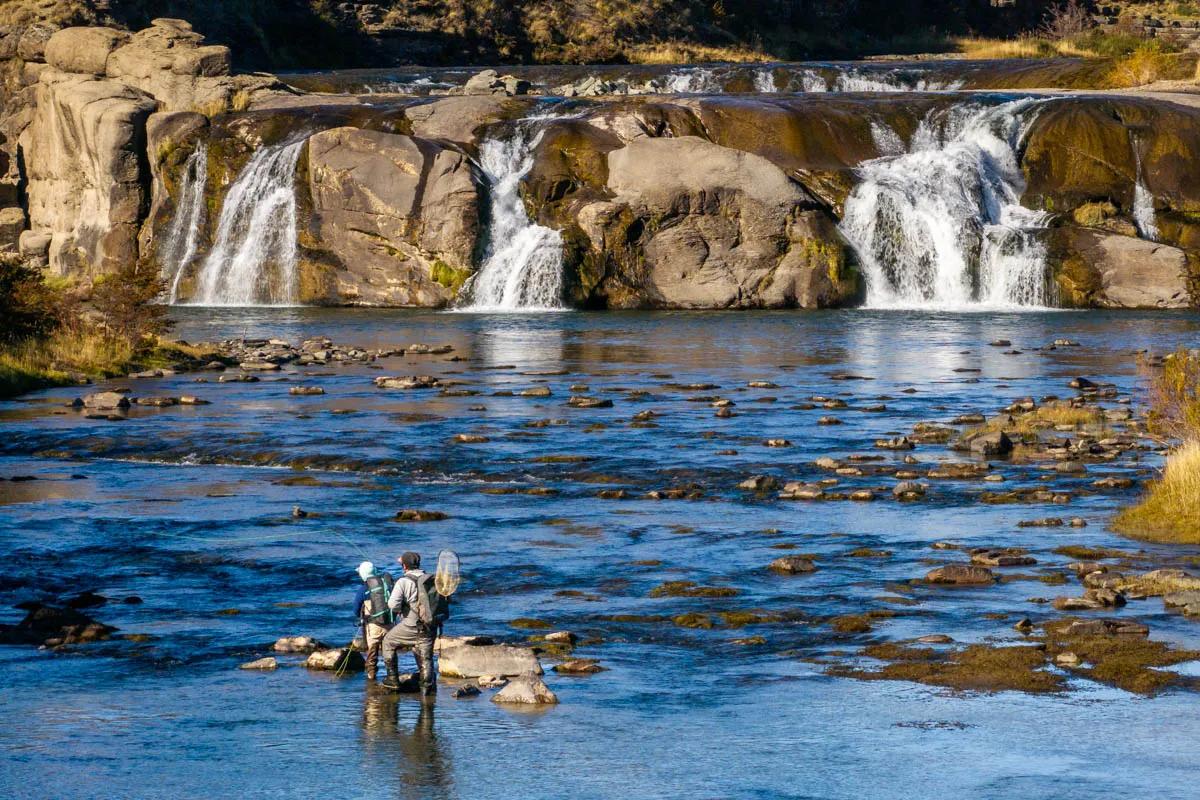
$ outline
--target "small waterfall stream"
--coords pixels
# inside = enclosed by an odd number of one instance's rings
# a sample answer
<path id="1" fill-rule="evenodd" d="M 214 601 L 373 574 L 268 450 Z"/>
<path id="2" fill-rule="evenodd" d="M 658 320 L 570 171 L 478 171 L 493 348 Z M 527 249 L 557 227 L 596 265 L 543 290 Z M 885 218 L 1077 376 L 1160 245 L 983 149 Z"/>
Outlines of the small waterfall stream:
<path id="1" fill-rule="evenodd" d="M 550 117 L 536 116 L 519 121 L 509 138 L 489 138 L 481 144 L 479 162 L 490 184 L 491 218 L 483 263 L 469 288 L 470 303 L 465 308 L 471 311 L 542 311 L 563 309 L 563 276 L 562 239 L 559 231 L 536 224 L 530 220 L 519 191 L 521 181 L 534 165 L 533 153 L 544 132 L 539 123 Z"/>
<path id="2" fill-rule="evenodd" d="M 1136 171 L 1132 215 L 1138 233 L 1141 238 L 1151 241 L 1158 241 L 1159 233 L 1153 202 L 1153 196 L 1145 184 L 1142 167 L 1139 144 L 1135 138 L 1132 142 L 1135 158 Z"/>
<path id="3" fill-rule="evenodd" d="M 167 303 L 174 304 L 178 302 L 180 283 L 197 254 L 201 230 L 205 216 L 205 190 L 207 182 L 208 150 L 206 143 L 201 143 L 185 162 L 179 196 L 173 217 L 165 237 L 161 258 L 163 273 L 167 286 L 165 298 Z"/>
<path id="4" fill-rule="evenodd" d="M 860 257 L 867 283 L 867 305 L 873 307 L 947 309 L 1042 307 L 1050 300 L 1046 269 L 1046 252 L 1037 232 L 1048 224 L 1048 215 L 1022 207 L 1019 202 L 1024 186 L 1016 152 L 1039 101 L 1026 99 L 995 106 L 961 105 L 947 115 L 927 117 L 918 128 L 906 152 L 869 161 L 860 166 L 861 181 L 848 196 L 840 229 Z"/>
<path id="5" fill-rule="evenodd" d="M 275 306 L 296 304 L 296 280 L 297 232 L 294 175 L 305 138 L 259 148 L 227 191 L 219 219 L 213 247 L 201 266 L 197 289 L 190 304 L 206 306 Z"/>

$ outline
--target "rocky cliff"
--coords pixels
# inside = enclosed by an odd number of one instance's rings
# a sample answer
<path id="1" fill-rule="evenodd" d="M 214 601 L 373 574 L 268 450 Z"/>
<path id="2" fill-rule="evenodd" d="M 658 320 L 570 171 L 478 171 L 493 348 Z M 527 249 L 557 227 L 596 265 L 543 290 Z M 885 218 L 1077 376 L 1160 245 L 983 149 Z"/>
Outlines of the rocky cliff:
<path id="1" fill-rule="evenodd" d="M 229 262 L 262 285 L 289 282 L 287 296 L 306 303 L 439 307 L 458 301 L 471 292 L 473 277 L 503 243 L 492 240 L 499 183 L 513 182 L 526 223 L 555 233 L 565 301 L 578 306 L 620 308 L 820 308 L 858 303 L 868 290 L 863 248 L 846 229 L 846 207 L 873 158 L 935 150 L 977 110 L 1005 103 L 1009 97 L 947 93 L 851 93 L 619 96 L 555 103 L 496 91 L 474 96 L 373 98 L 368 96 L 299 94 L 266 74 L 233 75 L 229 50 L 209 44 L 185 22 L 163 18 L 136 33 L 101 27 L 27 27 L 9 51 L 0 191 L 0 243 L 68 278 L 87 280 L 136 259 L 171 276 L 179 300 L 190 299 Z M 1177 307 L 1194 304 L 1200 234 L 1200 189 L 1190 177 L 1200 145 L 1200 110 L 1149 97 L 1079 96 L 1031 101 L 1010 154 L 1017 172 L 1002 185 L 1030 213 L 1043 212 L 1034 231 L 1057 302 L 1064 305 Z M 508 154 L 510 172 L 498 176 L 484 145 L 511 142 L 519 131 L 528 147 Z M 962 184 L 984 211 L 997 187 L 973 178 Z M 979 245 L 1000 221 L 963 220 L 967 238 Z M 272 230 L 270 248 L 254 238 L 269 211 L 289 223 Z M 970 261 L 967 276 L 996 266 Z M 263 157 L 288 147 L 293 160 Z M 1008 257 L 1002 244 L 992 258 Z"/>

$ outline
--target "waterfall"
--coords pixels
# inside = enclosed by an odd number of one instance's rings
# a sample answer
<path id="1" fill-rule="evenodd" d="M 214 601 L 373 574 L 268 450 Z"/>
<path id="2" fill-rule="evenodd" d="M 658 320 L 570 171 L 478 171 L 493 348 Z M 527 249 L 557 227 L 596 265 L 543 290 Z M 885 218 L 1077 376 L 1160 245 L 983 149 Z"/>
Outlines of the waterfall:
<path id="1" fill-rule="evenodd" d="M 800 80 L 801 90 L 806 93 L 820 93 L 828 91 L 828 86 L 824 77 L 819 73 L 813 70 L 807 69 L 801 72 L 799 76 Z"/>
<path id="2" fill-rule="evenodd" d="M 710 68 L 694 68 L 674 71 L 665 77 L 665 88 L 668 93 L 684 94 L 691 93 L 719 93 L 724 89 Z"/>
<path id="3" fill-rule="evenodd" d="M 1019 202 L 1024 186 L 1016 152 L 1039 101 L 1023 99 L 996 106 L 960 105 L 944 115 L 932 113 L 921 123 L 906 152 L 865 162 L 858 170 L 861 180 L 846 200 L 840 229 L 860 258 L 867 284 L 868 307 L 960 309 L 1045 306 L 1050 299 L 1045 263 L 1046 253 L 1038 232 L 1049 222 L 1046 214 L 1021 207 Z"/>
<path id="4" fill-rule="evenodd" d="M 835 84 L 835 91 L 850 92 L 886 93 L 891 92 L 926 92 L 953 90 L 962 87 L 963 81 L 944 82 L 918 77 L 907 79 L 903 73 L 893 71 L 885 72 L 874 72 L 852 69 L 838 74 Z"/>
<path id="5" fill-rule="evenodd" d="M 774 93 L 777 91 L 774 72 L 771 68 L 760 68 L 755 70 L 754 75 L 754 87 L 756 92 L 763 93 Z"/>
<path id="6" fill-rule="evenodd" d="M 1150 241 L 1158 241 L 1159 233 L 1153 203 L 1153 196 L 1149 191 L 1144 182 L 1140 153 L 1137 141 L 1133 140 L 1135 159 L 1136 172 L 1132 213 L 1134 223 L 1140 237 Z"/>
<path id="7" fill-rule="evenodd" d="M 562 309 L 563 274 L 562 239 L 559 231 L 536 224 L 530 220 L 520 193 L 521 181 L 533 166 L 535 150 L 545 131 L 539 125 L 547 116 L 536 116 L 520 120 L 509 138 L 489 138 L 480 145 L 480 165 L 487 178 L 490 189 L 491 216 L 483 264 L 469 287 L 470 304 L 465 308 L 472 311 L 545 311 Z"/>
<path id="8" fill-rule="evenodd" d="M 260 148 L 251 158 L 226 193 L 212 249 L 202 264 L 197 289 L 191 304 L 210 306 L 294 305 L 296 301 L 296 204 L 294 188 L 294 174 L 305 138 Z"/>
<path id="9" fill-rule="evenodd" d="M 207 180 L 207 145 L 202 142 L 185 162 L 182 181 L 174 215 L 167 230 L 160 259 L 163 269 L 163 275 L 167 283 L 166 302 L 173 305 L 177 302 L 180 282 L 197 254 L 200 234 L 205 215 L 205 191 Z"/>

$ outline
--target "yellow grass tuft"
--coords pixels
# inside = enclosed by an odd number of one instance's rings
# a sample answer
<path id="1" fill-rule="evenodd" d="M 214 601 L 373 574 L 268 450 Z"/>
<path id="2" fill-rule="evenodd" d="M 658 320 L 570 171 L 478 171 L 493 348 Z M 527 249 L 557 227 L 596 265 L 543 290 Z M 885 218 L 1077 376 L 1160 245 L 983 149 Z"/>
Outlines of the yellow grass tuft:
<path id="1" fill-rule="evenodd" d="M 1121 511 L 1114 520 L 1114 527 L 1128 536 L 1149 541 L 1185 544 L 1200 544 L 1200 441 L 1191 440 L 1169 455 L 1162 478 L 1149 484 L 1146 494 L 1138 504 Z"/>
<path id="2" fill-rule="evenodd" d="M 1095 57 L 1096 53 L 1069 40 L 1054 41 L 1041 37 L 1027 35 L 1014 39 L 1001 39 L 970 37 L 962 37 L 952 40 L 958 52 L 971 59 L 1001 59 L 1042 58 L 1058 56 L 1075 57 Z"/>
<path id="3" fill-rule="evenodd" d="M 770 57 L 762 52 L 741 48 L 712 46 L 688 42 L 671 41 L 649 44 L 631 44 L 626 49 L 625 54 L 631 63 L 644 64 L 673 64 L 707 62 L 733 62 L 742 63 L 771 61 Z"/>

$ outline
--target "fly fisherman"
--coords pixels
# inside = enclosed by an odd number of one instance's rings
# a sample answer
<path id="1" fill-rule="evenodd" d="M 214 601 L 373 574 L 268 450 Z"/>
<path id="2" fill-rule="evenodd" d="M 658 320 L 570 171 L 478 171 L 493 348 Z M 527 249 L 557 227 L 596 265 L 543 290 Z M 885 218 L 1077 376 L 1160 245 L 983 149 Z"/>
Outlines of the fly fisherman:
<path id="1" fill-rule="evenodd" d="M 436 676 L 433 658 L 434 642 L 440 631 L 442 623 L 449 617 L 448 599 L 439 594 L 435 587 L 435 576 L 420 570 L 421 557 L 416 552 L 404 552 L 399 559 L 405 573 L 397 582 L 388 602 L 397 622 L 383 639 L 382 653 L 387 676 L 382 685 L 385 689 L 396 690 L 400 688 L 398 675 L 397 650 L 403 649 L 412 651 L 419 671 L 420 691 L 426 697 L 436 696 Z"/>
<path id="2" fill-rule="evenodd" d="M 394 591 L 394 583 L 391 575 L 385 572 L 377 572 L 372 562 L 364 561 L 359 566 L 357 571 L 363 585 L 357 596 L 355 607 L 357 618 L 363 630 L 363 637 L 366 647 L 366 679 L 371 682 L 376 681 L 378 662 L 384 638 L 393 625 L 394 615 L 389 603 Z"/>

